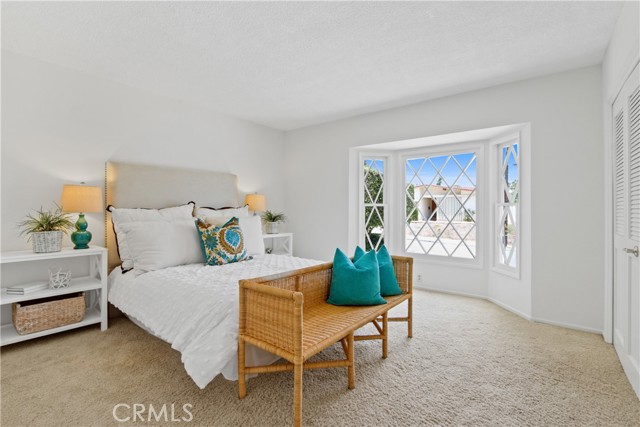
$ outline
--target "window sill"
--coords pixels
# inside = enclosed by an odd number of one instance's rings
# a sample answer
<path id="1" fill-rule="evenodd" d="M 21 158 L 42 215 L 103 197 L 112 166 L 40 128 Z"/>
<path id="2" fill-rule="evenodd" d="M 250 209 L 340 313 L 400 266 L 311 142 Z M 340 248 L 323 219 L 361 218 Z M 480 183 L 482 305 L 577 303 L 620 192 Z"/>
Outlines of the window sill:
<path id="1" fill-rule="evenodd" d="M 443 266 L 457 268 L 463 268 L 479 270 L 483 270 L 484 268 L 482 261 L 478 259 L 472 261 L 458 260 L 450 260 L 438 259 L 438 257 L 426 256 L 418 254 L 403 252 L 403 256 L 410 257 L 414 258 L 414 263 L 426 264 Z"/>

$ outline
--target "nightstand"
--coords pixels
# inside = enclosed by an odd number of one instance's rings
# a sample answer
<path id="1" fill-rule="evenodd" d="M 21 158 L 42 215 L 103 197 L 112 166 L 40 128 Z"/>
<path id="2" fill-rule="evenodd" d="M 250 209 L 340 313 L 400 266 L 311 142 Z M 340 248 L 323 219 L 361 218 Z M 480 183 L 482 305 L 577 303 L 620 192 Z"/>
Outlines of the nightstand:
<path id="1" fill-rule="evenodd" d="M 265 244 L 265 249 L 271 249 L 271 254 L 281 254 L 293 256 L 293 233 L 279 233 L 275 234 L 264 234 L 263 236 Z"/>
<path id="2" fill-rule="evenodd" d="M 0 263 L 2 270 L 2 289 L 0 294 L 1 316 L 1 329 L 0 346 L 11 344 L 93 324 L 100 324 L 103 331 L 108 328 L 107 305 L 107 249 L 97 246 L 93 246 L 87 249 L 76 250 L 69 248 L 64 248 L 60 252 L 44 253 L 35 253 L 31 251 L 24 251 L 2 252 L 0 256 Z M 84 318 L 81 322 L 19 336 L 12 323 L 11 316 L 11 304 L 15 303 L 56 296 L 76 293 L 85 292 L 87 307 Z M 54 270 L 61 267 L 72 271 L 71 283 L 68 287 L 57 289 L 45 289 L 22 295 L 7 295 L 6 288 L 21 284 L 33 282 L 48 282 L 48 269 Z"/>

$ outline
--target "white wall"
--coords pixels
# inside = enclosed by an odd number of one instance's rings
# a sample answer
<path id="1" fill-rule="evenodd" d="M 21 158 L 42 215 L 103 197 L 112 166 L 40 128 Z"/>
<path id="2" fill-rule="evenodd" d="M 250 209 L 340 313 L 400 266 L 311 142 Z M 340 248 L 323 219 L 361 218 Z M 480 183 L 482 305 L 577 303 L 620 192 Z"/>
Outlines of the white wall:
<path id="1" fill-rule="evenodd" d="M 603 309 L 602 305 L 603 211 L 593 201 L 603 199 L 601 68 L 596 66 L 509 84 L 297 130 L 286 134 L 286 193 L 290 227 L 296 236 L 296 252 L 301 256 L 330 260 L 336 247 L 346 248 L 348 244 L 348 199 L 349 147 L 521 123 L 531 123 L 533 231 L 532 246 L 532 314 L 534 318 L 595 330 L 602 330 Z M 446 277 L 438 272 L 436 287 L 447 286 Z M 416 271 L 427 277 L 434 266 L 427 265 Z M 477 295 L 486 295 L 487 290 L 478 279 Z"/>
<path id="2" fill-rule="evenodd" d="M 625 2 L 615 27 L 613 35 L 605 55 L 602 66 L 603 80 L 603 113 L 604 121 L 603 156 L 605 172 L 605 190 L 603 202 L 605 222 L 604 233 L 605 248 L 604 255 L 604 337 L 607 342 L 612 342 L 612 289 L 613 285 L 612 254 L 612 213 L 611 206 L 612 194 L 611 149 L 612 121 L 610 108 L 622 85 L 640 58 L 640 2 Z"/>
<path id="3" fill-rule="evenodd" d="M 83 181 L 95 185 L 103 185 L 105 161 L 116 160 L 230 172 L 238 175 L 240 192 L 258 191 L 266 194 L 269 209 L 284 210 L 284 136 L 282 132 L 210 111 L 119 84 L 2 50 L 2 144 L 1 150 L 2 251 L 27 248 L 26 239 L 19 237 L 15 224 L 32 208 L 48 207 L 59 200 L 63 184 Z M 102 213 L 87 215 L 94 244 L 104 244 L 104 217 Z M 64 244 L 71 245 L 67 237 Z"/>

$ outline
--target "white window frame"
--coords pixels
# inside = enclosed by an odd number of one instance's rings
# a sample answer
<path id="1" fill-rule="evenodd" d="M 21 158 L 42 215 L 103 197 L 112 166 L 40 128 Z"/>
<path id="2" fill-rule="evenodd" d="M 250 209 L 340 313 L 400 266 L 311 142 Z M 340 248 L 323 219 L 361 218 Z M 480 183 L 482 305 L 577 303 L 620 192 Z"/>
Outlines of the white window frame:
<path id="1" fill-rule="evenodd" d="M 485 173 L 484 160 L 485 148 L 487 140 L 458 143 L 451 143 L 400 151 L 396 165 L 397 173 L 396 181 L 402 185 L 402 193 L 394 199 L 395 203 L 399 208 L 392 210 L 401 212 L 395 229 L 401 234 L 402 241 L 397 244 L 403 255 L 434 264 L 479 269 L 484 269 L 484 254 L 485 242 L 484 231 L 486 227 L 484 223 L 486 210 L 484 190 L 485 186 L 484 173 Z M 405 242 L 405 225 L 406 221 L 405 202 L 405 166 L 408 159 L 419 157 L 449 156 L 459 154 L 464 154 L 474 152 L 476 156 L 476 253 L 475 259 L 467 259 L 449 256 L 444 256 L 407 252 Z"/>
<path id="2" fill-rule="evenodd" d="M 522 223 L 521 225 L 523 192 L 524 187 L 522 179 L 523 175 L 522 171 L 523 159 L 522 139 L 519 132 L 495 139 L 490 141 L 491 160 L 490 169 L 491 204 L 492 206 L 491 213 L 490 238 L 492 255 L 491 270 L 498 273 L 517 279 L 521 278 L 522 256 Z M 498 234 L 500 231 L 497 224 L 500 206 L 503 202 L 499 180 L 502 172 L 501 165 L 502 148 L 518 143 L 518 175 L 519 201 L 517 205 L 516 220 L 516 267 L 511 267 L 499 262 L 500 252 L 500 247 L 498 243 Z"/>
<path id="3" fill-rule="evenodd" d="M 365 193 L 364 186 L 364 166 L 365 160 L 383 160 L 383 177 L 384 183 L 382 192 L 384 203 L 381 204 L 383 208 L 383 227 L 384 231 L 383 238 L 386 246 L 390 247 L 390 224 L 392 224 L 390 217 L 392 209 L 389 202 L 391 196 L 389 175 L 391 158 L 391 154 L 382 154 L 378 152 L 367 152 L 363 151 L 358 153 L 358 236 L 357 243 L 362 249 L 366 248 L 365 229 L 365 208 L 364 197 Z"/>

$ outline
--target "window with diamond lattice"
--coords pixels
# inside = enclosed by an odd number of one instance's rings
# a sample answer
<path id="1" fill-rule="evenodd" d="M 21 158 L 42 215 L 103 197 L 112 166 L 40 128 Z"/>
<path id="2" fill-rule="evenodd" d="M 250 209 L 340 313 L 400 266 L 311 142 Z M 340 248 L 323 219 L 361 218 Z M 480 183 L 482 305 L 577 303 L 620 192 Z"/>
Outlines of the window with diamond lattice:
<path id="1" fill-rule="evenodd" d="M 405 190 L 406 194 L 405 227 L 405 251 L 411 253 L 457 258 L 475 259 L 477 255 L 476 230 L 477 213 L 476 202 L 477 197 L 476 178 L 477 154 L 473 151 L 433 156 L 428 155 L 406 158 L 405 163 Z"/>
<path id="2" fill-rule="evenodd" d="M 377 249 L 384 244 L 385 238 L 385 222 L 387 206 L 385 203 L 385 159 L 365 158 L 362 163 L 363 193 L 363 203 L 362 222 L 364 225 L 364 245 L 367 251 L 373 249 Z"/>
<path id="3" fill-rule="evenodd" d="M 518 269 L 519 223 L 519 209 L 520 195 L 519 172 L 519 147 L 516 141 L 498 146 L 498 193 L 496 221 L 496 232 L 497 243 L 496 264 L 514 269 Z"/>

